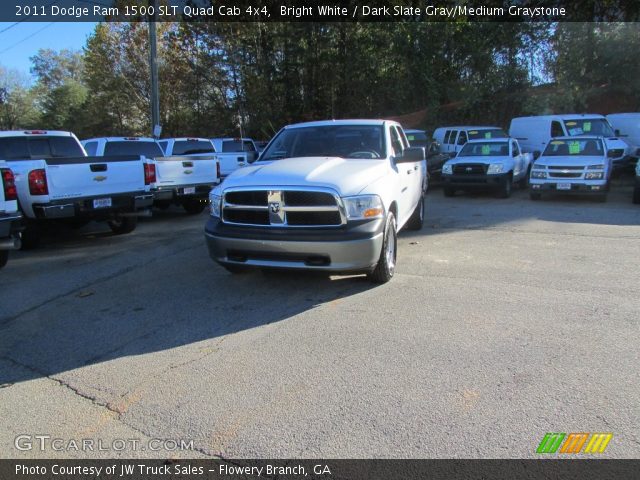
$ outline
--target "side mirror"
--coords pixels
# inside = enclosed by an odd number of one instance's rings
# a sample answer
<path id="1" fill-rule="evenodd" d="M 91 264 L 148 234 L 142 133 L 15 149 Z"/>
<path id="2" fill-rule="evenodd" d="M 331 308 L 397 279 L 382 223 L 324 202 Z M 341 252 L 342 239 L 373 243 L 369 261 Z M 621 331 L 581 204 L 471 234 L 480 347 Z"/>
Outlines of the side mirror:
<path id="1" fill-rule="evenodd" d="M 423 161 L 426 159 L 424 147 L 409 147 L 404 150 L 402 155 L 396 157 L 395 160 L 396 163 L 403 163 L 418 162 Z"/>

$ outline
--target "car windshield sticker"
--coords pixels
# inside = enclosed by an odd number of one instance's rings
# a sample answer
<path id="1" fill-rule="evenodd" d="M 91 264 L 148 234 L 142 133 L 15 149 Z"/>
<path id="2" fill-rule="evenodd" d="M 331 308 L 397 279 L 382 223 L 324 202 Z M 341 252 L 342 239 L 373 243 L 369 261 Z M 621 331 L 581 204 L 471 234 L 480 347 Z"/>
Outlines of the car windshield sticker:
<path id="1" fill-rule="evenodd" d="M 469 131 L 469 134 L 474 135 L 478 133 L 478 131 L 476 130 L 472 130 L 474 131 Z"/>
<path id="2" fill-rule="evenodd" d="M 572 154 L 579 154 L 580 152 L 580 146 L 579 142 L 570 142 L 569 145 L 569 153 Z"/>
<path id="3" fill-rule="evenodd" d="M 565 143 L 562 141 L 552 141 L 551 144 L 554 145 L 561 145 Z"/>
<path id="4" fill-rule="evenodd" d="M 412 141 L 416 138 L 412 135 L 407 135 L 407 139 L 410 141 Z"/>
<path id="5" fill-rule="evenodd" d="M 482 150 L 481 148 L 482 155 L 489 155 L 491 151 L 491 149 L 490 145 L 482 145 Z"/>
<path id="6" fill-rule="evenodd" d="M 584 132 L 590 132 L 591 130 L 591 122 L 584 122 L 583 124 L 583 128 Z"/>
<path id="7" fill-rule="evenodd" d="M 488 139 L 492 138 L 491 133 L 489 130 L 488 132 L 485 132 L 484 136 L 486 136 L 484 137 Z"/>
<path id="8" fill-rule="evenodd" d="M 564 125 L 569 126 L 574 126 L 578 123 L 574 121 L 569 121 L 564 123 L 566 124 Z"/>

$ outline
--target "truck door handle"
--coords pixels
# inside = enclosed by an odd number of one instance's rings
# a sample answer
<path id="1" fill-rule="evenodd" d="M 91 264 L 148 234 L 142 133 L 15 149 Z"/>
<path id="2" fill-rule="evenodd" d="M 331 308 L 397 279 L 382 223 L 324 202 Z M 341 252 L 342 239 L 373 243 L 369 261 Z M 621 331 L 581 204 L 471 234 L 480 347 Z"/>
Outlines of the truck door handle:
<path id="1" fill-rule="evenodd" d="M 93 172 L 103 172 L 107 170 L 107 164 L 91 164 L 90 166 L 90 170 Z"/>
<path id="2" fill-rule="evenodd" d="M 183 163 L 183 167 L 188 168 L 193 167 L 193 162 L 189 161 L 183 161 L 185 162 L 181 162 Z"/>
<path id="3" fill-rule="evenodd" d="M 408 171 L 407 169 L 407 174 L 411 174 L 412 172 L 412 171 L 410 168 Z"/>
<path id="4" fill-rule="evenodd" d="M 415 172 L 416 171 L 419 169 L 417 165 L 415 165 L 414 168 Z"/>

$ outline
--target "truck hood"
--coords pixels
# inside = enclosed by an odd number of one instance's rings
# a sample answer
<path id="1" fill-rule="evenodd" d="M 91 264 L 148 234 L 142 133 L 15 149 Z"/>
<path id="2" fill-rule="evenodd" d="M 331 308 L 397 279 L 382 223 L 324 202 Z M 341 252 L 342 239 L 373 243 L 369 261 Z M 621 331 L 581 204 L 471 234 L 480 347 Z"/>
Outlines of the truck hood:
<path id="1" fill-rule="evenodd" d="M 539 166 L 586 166 L 591 165 L 606 164 L 607 160 L 601 156 L 580 156 L 575 155 L 571 156 L 554 156 L 540 157 L 535 161 L 534 165 Z"/>
<path id="2" fill-rule="evenodd" d="M 479 164 L 489 164 L 498 163 L 503 164 L 511 158 L 507 156 L 465 156 L 463 157 L 455 157 L 445 163 L 452 165 L 472 163 Z"/>
<path id="3" fill-rule="evenodd" d="M 388 159 L 347 159 L 336 157 L 301 157 L 296 158 L 268 161 L 261 161 L 237 170 L 227 177 L 221 186 L 223 190 L 232 187 L 302 186 L 320 186 L 334 189 L 341 196 L 357 195 L 368 185 L 376 181 L 386 173 Z"/>

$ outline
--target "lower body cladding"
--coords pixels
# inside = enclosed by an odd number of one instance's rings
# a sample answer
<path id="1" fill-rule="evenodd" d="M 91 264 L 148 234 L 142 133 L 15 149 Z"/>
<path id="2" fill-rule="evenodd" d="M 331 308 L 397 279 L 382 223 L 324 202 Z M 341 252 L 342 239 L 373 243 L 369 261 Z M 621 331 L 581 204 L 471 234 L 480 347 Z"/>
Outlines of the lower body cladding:
<path id="1" fill-rule="evenodd" d="M 32 207 L 36 219 L 60 219 L 78 217 L 96 219 L 106 219 L 116 216 L 136 216 L 142 214 L 152 206 L 153 198 L 151 193 L 142 192 L 136 193 L 97 196 L 58 200 L 54 200 L 45 204 L 34 203 Z"/>
<path id="2" fill-rule="evenodd" d="M 244 266 L 268 268 L 313 270 L 335 273 L 369 273 L 374 269 L 380 257 L 383 241 L 384 220 L 381 219 L 361 222 L 332 229 L 322 228 L 269 228 L 233 226 L 225 224 L 214 218 L 210 218 L 205 228 L 205 237 L 211 258 L 225 267 Z"/>

